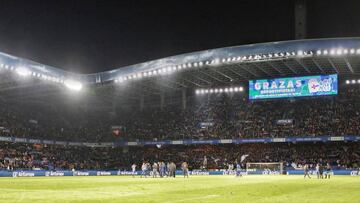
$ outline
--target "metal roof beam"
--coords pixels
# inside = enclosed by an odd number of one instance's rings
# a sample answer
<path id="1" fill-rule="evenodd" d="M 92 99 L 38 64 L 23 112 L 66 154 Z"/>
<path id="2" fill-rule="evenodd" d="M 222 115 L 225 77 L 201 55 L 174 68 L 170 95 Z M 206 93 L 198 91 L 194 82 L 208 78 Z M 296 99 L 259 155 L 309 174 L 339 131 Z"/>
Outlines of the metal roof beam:
<path id="1" fill-rule="evenodd" d="M 271 62 L 267 61 L 265 62 L 277 71 L 282 75 L 284 75 L 282 76 L 287 75 L 283 72 L 278 68 L 274 66 Z"/>
<path id="2" fill-rule="evenodd" d="M 259 75 L 255 73 L 254 73 L 251 71 L 243 67 L 243 65 L 246 65 L 244 64 L 240 64 L 242 65 L 238 64 L 236 65 L 245 71 L 256 77 L 259 77 Z"/>
<path id="3" fill-rule="evenodd" d="M 281 62 L 282 63 L 283 63 L 285 67 L 286 67 L 290 70 L 295 74 L 298 74 L 295 70 L 288 65 L 286 64 L 284 60 L 280 60 Z"/>
<path id="4" fill-rule="evenodd" d="M 188 82 L 194 85 L 199 87 L 203 87 L 203 86 L 197 83 L 190 80 L 183 78 L 185 79 L 181 79 Z"/>
<path id="5" fill-rule="evenodd" d="M 208 84 L 213 84 L 211 82 L 207 81 L 207 80 L 200 77 L 196 75 L 191 75 L 191 77 L 193 77 L 204 82 Z"/>
<path id="6" fill-rule="evenodd" d="M 232 78 L 224 73 L 223 73 L 219 70 L 213 69 L 209 69 L 227 78 L 231 81 L 234 79 Z"/>
<path id="7" fill-rule="evenodd" d="M 163 78 L 162 79 L 170 83 L 173 83 L 180 86 L 184 88 L 187 88 L 188 86 L 184 84 L 177 81 L 176 82 L 176 78 L 175 80 L 170 80 L 165 77 Z"/>
<path id="8" fill-rule="evenodd" d="M 336 72 L 336 73 L 340 73 L 339 72 L 332 61 L 331 60 L 330 58 L 327 58 L 328 62 L 330 63 L 332 67 Z"/>
<path id="9" fill-rule="evenodd" d="M 249 78 L 243 75 L 232 69 L 232 66 L 226 66 L 225 68 L 227 69 L 238 76 L 246 80 L 250 79 Z"/>
<path id="10" fill-rule="evenodd" d="M 343 58 L 347 66 L 351 73 L 354 73 L 354 71 L 352 66 L 346 57 Z"/>
<path id="11" fill-rule="evenodd" d="M 307 73 L 311 73 L 311 71 L 306 67 L 307 66 L 303 64 L 300 59 L 296 58 L 295 57 L 295 61 L 301 65 L 303 69 L 304 68 L 305 69 Z"/>
<path id="12" fill-rule="evenodd" d="M 222 80 L 216 77 L 211 75 L 211 74 L 204 72 L 200 70 L 199 71 L 199 72 L 217 81 L 223 83 L 227 83 Z"/>
<path id="13" fill-rule="evenodd" d="M 268 76 L 273 77 L 273 74 L 270 73 L 261 67 L 256 63 L 253 63 L 254 67 L 255 66 L 268 75 Z"/>
<path id="14" fill-rule="evenodd" d="M 322 73 L 326 73 L 325 72 L 323 69 L 322 67 L 321 69 L 321 65 L 315 60 L 313 59 L 315 58 L 311 58 L 312 61 L 316 66 Z"/>

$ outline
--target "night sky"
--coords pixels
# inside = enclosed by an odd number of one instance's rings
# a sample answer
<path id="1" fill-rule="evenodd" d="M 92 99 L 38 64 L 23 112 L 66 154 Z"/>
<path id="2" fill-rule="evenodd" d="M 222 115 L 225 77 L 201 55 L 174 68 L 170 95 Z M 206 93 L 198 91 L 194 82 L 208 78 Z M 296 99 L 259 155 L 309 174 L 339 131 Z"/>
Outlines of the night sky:
<path id="1" fill-rule="evenodd" d="M 68 1 L 12 0 L 6 1 L 0 0 L 0 51 L 33 60 L 48 65 L 80 73 L 90 73 L 108 70 L 124 66 L 183 53 L 208 49 L 254 43 L 287 40 L 294 40 L 294 0 L 279 0 L 263 1 L 259 0 L 231 2 L 221 1 L 210 3 L 210 1 L 168 1 L 164 4 L 156 1 L 96 1 L 86 0 Z M 345 37 L 360 36 L 360 1 L 320 1 L 308 0 L 308 38 Z"/>

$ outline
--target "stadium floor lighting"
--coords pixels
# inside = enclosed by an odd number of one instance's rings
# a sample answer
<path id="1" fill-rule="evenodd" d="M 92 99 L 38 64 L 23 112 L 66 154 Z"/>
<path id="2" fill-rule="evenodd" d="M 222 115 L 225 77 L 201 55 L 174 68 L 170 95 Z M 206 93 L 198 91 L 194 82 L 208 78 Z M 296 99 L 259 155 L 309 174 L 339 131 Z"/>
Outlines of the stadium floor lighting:
<path id="1" fill-rule="evenodd" d="M 80 91 L 81 90 L 83 86 L 82 83 L 78 82 L 79 81 L 69 80 L 65 80 L 64 83 L 65 86 L 71 90 L 78 91 Z"/>

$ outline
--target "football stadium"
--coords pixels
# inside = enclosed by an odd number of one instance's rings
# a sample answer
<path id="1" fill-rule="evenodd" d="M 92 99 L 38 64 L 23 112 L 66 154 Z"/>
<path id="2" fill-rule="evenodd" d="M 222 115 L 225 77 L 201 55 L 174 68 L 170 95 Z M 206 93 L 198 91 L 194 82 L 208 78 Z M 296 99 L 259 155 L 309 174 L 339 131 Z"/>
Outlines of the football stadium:
<path id="1" fill-rule="evenodd" d="M 0 52 L 0 202 L 224 202 L 360 202 L 360 37 L 301 39 L 240 45 L 186 53 L 89 74 L 76 73 L 4 52 Z"/>

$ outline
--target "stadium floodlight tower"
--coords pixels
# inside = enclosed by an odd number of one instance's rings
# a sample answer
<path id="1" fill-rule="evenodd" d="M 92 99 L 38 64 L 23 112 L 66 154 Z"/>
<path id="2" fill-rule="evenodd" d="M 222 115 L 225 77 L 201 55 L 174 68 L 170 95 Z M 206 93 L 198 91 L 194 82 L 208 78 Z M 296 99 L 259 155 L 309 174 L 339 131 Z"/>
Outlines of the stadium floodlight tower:
<path id="1" fill-rule="evenodd" d="M 69 79 L 64 81 L 64 85 L 71 90 L 76 91 L 80 91 L 83 87 L 82 83 L 81 82 Z"/>

